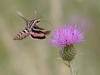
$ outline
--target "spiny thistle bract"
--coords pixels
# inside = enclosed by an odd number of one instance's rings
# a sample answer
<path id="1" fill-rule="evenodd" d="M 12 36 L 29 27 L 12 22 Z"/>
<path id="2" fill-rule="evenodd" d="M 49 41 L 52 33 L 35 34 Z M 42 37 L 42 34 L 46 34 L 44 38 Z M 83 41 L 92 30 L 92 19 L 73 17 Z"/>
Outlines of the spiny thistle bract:
<path id="1" fill-rule="evenodd" d="M 70 25 L 66 26 L 65 24 L 64 26 L 62 26 L 59 28 L 54 30 L 52 39 L 50 41 L 53 46 L 60 47 L 61 51 L 60 49 L 60 54 L 63 60 L 68 61 L 72 61 L 70 60 L 74 59 L 75 53 L 76 55 L 76 50 L 73 45 L 79 42 L 85 41 L 84 40 L 84 36 L 80 29 L 80 28 L 73 27 Z"/>

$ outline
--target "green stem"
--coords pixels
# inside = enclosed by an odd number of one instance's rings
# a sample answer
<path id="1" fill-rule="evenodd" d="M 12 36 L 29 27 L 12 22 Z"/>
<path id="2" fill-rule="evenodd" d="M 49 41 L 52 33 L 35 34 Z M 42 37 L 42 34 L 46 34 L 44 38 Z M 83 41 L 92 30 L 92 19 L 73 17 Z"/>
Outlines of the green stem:
<path id="1" fill-rule="evenodd" d="M 71 62 L 67 62 L 69 63 L 69 67 L 72 75 L 74 75 L 73 69 L 71 65 Z"/>
<path id="2" fill-rule="evenodd" d="M 70 65 L 64 61 L 64 62 L 70 69 Z"/>

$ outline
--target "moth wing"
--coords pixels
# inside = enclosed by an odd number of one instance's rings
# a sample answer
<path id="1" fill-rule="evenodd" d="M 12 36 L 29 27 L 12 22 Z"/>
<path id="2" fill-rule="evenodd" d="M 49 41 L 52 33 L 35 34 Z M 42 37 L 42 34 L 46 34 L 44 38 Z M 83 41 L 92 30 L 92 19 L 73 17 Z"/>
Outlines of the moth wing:
<path id="1" fill-rule="evenodd" d="M 26 19 L 20 11 L 16 11 L 17 14 L 22 18 L 23 18 L 26 23 L 27 27 L 28 25 L 29 20 Z"/>
<path id="2" fill-rule="evenodd" d="M 43 34 L 48 35 L 52 32 L 49 30 L 40 30 Z"/>
<path id="3" fill-rule="evenodd" d="M 30 32 L 30 37 L 34 39 L 45 39 L 46 38 L 45 34 L 36 32 Z"/>
<path id="4" fill-rule="evenodd" d="M 37 26 L 35 26 L 35 29 L 38 29 L 38 31 L 42 31 L 40 32 L 46 35 L 50 34 L 52 32 L 49 30 L 47 30 Z"/>

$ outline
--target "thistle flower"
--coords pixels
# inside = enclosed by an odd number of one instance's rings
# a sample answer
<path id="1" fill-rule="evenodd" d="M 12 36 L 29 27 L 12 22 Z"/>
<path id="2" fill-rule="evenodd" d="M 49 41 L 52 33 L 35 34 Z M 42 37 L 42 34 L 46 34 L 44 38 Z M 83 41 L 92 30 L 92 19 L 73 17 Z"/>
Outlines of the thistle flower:
<path id="1" fill-rule="evenodd" d="M 82 32 L 81 34 L 80 28 L 73 27 L 70 25 L 66 26 L 65 24 L 65 26 L 61 26 L 60 28 L 54 30 L 53 35 L 53 37 L 50 41 L 53 46 L 60 47 L 61 51 L 60 49 L 60 54 L 63 60 L 70 61 L 73 59 L 76 53 L 76 51 L 73 45 L 79 42 L 85 41 L 84 40 L 84 36 Z"/>

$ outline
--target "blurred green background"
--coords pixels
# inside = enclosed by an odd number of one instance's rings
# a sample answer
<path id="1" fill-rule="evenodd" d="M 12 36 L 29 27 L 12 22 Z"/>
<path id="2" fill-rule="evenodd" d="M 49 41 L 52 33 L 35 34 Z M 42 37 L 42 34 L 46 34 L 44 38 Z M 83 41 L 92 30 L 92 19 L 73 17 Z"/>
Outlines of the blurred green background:
<path id="1" fill-rule="evenodd" d="M 43 15 L 46 15 L 40 20 L 45 21 L 50 21 L 54 27 L 54 28 L 58 28 L 60 26 L 64 24 L 70 24 L 74 26 L 75 25 L 81 27 L 81 28 L 84 33 L 85 37 L 85 41 L 81 43 L 79 43 L 75 45 L 77 49 L 77 54 L 76 59 L 73 65 L 74 68 L 78 70 L 79 74 L 77 75 L 100 75 L 100 28 L 100 0 L 0 0 L 0 75 L 71 75 L 70 72 L 69 68 L 63 63 L 62 59 L 57 59 L 60 58 L 59 53 L 59 49 L 57 48 L 52 47 L 50 43 L 49 44 L 49 39 L 51 39 L 52 35 L 46 36 L 48 37 L 44 40 L 33 40 L 29 37 L 26 38 L 26 39 L 19 41 L 15 41 L 14 42 L 13 37 L 25 27 L 25 23 L 23 19 L 19 17 L 19 15 L 14 12 L 18 10 L 22 12 L 24 16 L 28 19 L 34 19 L 35 17 L 34 13 L 37 11 L 37 17 L 39 17 Z M 50 24 L 46 22 L 42 22 L 39 26 L 45 28 L 49 30 L 53 30 L 50 25 Z"/>

